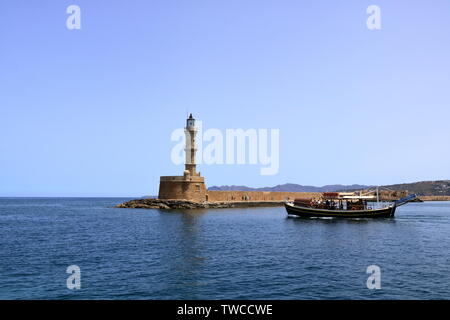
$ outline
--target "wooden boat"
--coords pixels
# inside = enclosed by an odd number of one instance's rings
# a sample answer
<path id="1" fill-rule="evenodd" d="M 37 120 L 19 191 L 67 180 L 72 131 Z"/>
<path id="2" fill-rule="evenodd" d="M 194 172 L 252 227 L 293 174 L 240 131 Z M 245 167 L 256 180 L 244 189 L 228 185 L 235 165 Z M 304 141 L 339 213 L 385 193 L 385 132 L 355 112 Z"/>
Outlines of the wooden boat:
<path id="1" fill-rule="evenodd" d="M 374 208 L 368 204 L 373 197 L 367 196 L 351 196 L 334 193 L 324 193 L 322 201 L 306 201 L 308 200 L 297 199 L 293 202 L 286 202 L 285 205 L 288 215 L 293 215 L 301 217 L 326 217 L 349 218 L 387 218 L 394 217 L 396 208 L 409 202 L 413 201 L 418 197 L 414 194 L 410 195 L 404 198 L 397 200 L 386 206 L 379 208 Z"/>

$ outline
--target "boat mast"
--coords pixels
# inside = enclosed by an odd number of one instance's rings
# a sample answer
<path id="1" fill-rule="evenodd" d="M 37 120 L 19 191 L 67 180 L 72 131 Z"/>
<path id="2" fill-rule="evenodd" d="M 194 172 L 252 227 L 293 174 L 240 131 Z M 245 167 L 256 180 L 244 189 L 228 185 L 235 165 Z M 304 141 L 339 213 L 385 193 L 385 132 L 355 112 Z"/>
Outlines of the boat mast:
<path id="1" fill-rule="evenodd" d="M 379 187 L 378 185 L 376 189 L 377 199 L 377 206 L 379 203 Z"/>

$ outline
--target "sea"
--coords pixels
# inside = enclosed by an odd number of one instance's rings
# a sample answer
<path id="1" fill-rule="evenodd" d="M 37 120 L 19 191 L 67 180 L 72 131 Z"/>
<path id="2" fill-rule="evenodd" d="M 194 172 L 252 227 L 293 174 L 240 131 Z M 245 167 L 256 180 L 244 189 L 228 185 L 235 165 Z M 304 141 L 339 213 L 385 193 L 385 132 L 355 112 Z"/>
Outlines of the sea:
<path id="1" fill-rule="evenodd" d="M 131 199 L 125 198 L 0 198 L 0 299 L 288 299 L 450 299 L 450 202 L 411 203 L 397 209 L 395 218 L 377 219 L 311 219 L 288 217 L 283 207 L 193 210 L 120 209 L 113 206 Z"/>

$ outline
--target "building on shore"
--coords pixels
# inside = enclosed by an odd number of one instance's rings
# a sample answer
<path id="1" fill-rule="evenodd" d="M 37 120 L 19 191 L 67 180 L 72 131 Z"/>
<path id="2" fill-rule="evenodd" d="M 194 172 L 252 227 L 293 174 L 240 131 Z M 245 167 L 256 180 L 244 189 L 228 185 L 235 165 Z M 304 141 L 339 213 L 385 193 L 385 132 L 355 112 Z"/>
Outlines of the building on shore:
<path id="1" fill-rule="evenodd" d="M 186 121 L 185 133 L 186 139 L 185 154 L 186 152 L 185 169 L 182 176 L 161 176 L 160 179 L 159 192 L 158 199 L 186 200 L 198 202 L 203 202 L 208 200 L 206 192 L 205 180 L 197 170 L 196 167 L 196 153 L 197 149 L 196 144 L 196 139 L 197 129 L 195 125 L 195 120 L 191 113 L 189 117 Z"/>

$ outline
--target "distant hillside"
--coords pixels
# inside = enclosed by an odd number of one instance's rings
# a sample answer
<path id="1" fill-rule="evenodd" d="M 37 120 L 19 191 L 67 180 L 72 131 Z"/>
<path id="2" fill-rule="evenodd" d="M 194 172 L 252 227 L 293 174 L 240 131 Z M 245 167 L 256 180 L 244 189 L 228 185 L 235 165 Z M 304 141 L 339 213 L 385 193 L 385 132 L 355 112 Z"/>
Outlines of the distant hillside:
<path id="1" fill-rule="evenodd" d="M 365 189 L 373 187 L 372 186 L 353 184 L 355 185 L 328 185 L 320 187 L 299 185 L 299 184 L 286 183 L 286 184 L 279 185 L 272 187 L 253 188 L 244 186 L 213 186 L 207 189 L 209 190 L 226 191 L 265 191 L 288 192 L 329 192 L 351 190 L 358 190 Z"/>
<path id="2" fill-rule="evenodd" d="M 307 186 L 296 184 L 288 183 L 286 184 L 278 185 L 273 187 L 253 188 L 245 186 L 214 186 L 209 188 L 208 190 L 228 191 L 268 191 L 291 192 L 328 192 L 358 190 L 374 188 L 375 186 L 360 185 L 356 184 L 352 185 L 328 185 L 320 187 L 311 186 Z M 450 180 L 440 180 L 438 181 L 424 181 L 420 182 L 380 186 L 381 188 L 385 188 L 393 190 L 407 190 L 411 193 L 415 193 L 424 196 L 450 196 Z"/>
<path id="3" fill-rule="evenodd" d="M 425 181 L 412 183 L 398 184 L 385 186 L 392 190 L 407 190 L 411 193 L 415 193 L 419 195 L 430 196 L 450 196 L 450 180 L 440 180 L 436 181 Z"/>

